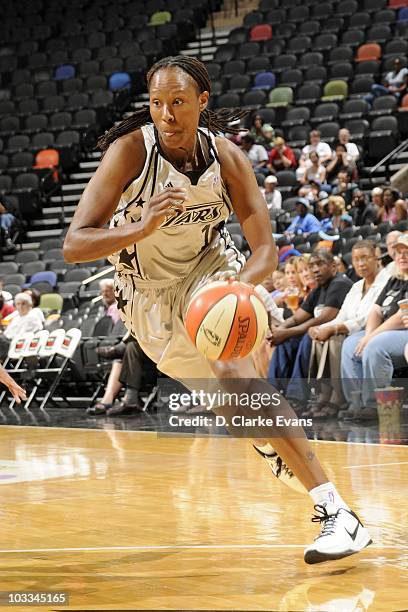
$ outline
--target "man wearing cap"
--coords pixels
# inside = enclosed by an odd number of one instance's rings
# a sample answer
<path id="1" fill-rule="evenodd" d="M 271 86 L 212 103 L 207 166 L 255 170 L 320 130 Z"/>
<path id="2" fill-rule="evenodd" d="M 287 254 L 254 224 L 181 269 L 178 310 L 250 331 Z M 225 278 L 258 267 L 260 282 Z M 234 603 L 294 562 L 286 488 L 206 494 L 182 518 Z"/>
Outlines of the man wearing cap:
<path id="1" fill-rule="evenodd" d="M 297 215 L 286 230 L 285 233 L 291 236 L 295 235 L 302 234 L 306 237 L 308 234 L 320 231 L 322 228 L 321 224 L 312 212 L 312 206 L 307 198 L 298 198 L 296 202 L 296 209 Z"/>
<path id="2" fill-rule="evenodd" d="M 265 199 L 269 210 L 280 210 L 282 202 L 282 196 L 280 192 L 277 188 L 278 180 L 275 175 L 271 175 L 266 177 L 264 183 L 264 187 L 261 191 Z"/>
<path id="3" fill-rule="evenodd" d="M 269 124 L 264 124 L 262 127 L 263 139 L 262 143 L 269 152 L 273 147 L 274 145 L 274 134 L 275 136 L 274 128 Z"/>
<path id="4" fill-rule="evenodd" d="M 293 151 L 290 147 L 286 146 L 284 138 L 279 136 L 274 139 L 274 147 L 269 153 L 268 169 L 273 173 L 279 171 L 284 170 L 295 169 L 297 164 L 295 155 Z"/>

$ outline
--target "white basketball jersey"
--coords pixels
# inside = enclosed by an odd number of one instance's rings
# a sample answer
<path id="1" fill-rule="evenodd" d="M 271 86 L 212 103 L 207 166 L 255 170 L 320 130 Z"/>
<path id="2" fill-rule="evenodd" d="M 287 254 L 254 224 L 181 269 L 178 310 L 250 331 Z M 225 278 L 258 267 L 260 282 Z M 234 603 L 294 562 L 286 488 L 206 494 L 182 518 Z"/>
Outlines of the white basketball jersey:
<path id="1" fill-rule="evenodd" d="M 144 239 L 114 254 L 109 258 L 119 273 L 131 274 L 143 281 L 169 281 L 184 278 L 196 267 L 207 250 L 222 245 L 235 248 L 223 226 L 232 211 L 231 203 L 221 176 L 220 167 L 214 137 L 206 130 L 198 130 L 208 140 L 209 150 L 212 160 L 194 185 L 189 177 L 179 171 L 161 154 L 157 143 L 153 123 L 141 128 L 147 153 L 144 167 L 141 174 L 124 191 L 111 222 L 111 228 L 127 223 L 140 221 L 143 207 L 149 206 L 149 200 L 169 186 L 185 188 L 187 192 L 185 203 L 186 210 L 177 212 L 176 216 L 164 220 L 160 227 Z"/>

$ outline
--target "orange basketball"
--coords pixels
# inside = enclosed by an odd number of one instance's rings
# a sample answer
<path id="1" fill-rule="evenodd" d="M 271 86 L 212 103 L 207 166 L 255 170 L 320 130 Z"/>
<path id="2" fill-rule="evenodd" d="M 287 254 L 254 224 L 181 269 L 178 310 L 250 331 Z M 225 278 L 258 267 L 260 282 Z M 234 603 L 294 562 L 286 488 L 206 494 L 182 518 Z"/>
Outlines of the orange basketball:
<path id="1" fill-rule="evenodd" d="M 197 291 L 192 298 L 186 313 L 185 324 L 188 334 L 200 353 L 210 360 L 226 360 L 243 358 L 248 355 L 260 345 L 264 339 L 268 328 L 268 315 L 263 302 L 252 286 L 242 282 L 229 280 L 213 282 Z"/>

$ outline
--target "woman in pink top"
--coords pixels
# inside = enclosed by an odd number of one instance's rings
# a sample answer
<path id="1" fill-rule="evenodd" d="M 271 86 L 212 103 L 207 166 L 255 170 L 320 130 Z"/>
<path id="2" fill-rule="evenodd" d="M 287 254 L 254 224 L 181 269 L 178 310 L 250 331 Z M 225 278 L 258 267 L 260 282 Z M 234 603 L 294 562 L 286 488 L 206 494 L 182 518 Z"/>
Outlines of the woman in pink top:
<path id="1" fill-rule="evenodd" d="M 378 217 L 378 221 L 383 222 L 387 221 L 394 224 L 403 219 L 407 219 L 407 203 L 399 197 L 398 191 L 386 186 L 383 191 L 383 207 L 379 210 Z"/>

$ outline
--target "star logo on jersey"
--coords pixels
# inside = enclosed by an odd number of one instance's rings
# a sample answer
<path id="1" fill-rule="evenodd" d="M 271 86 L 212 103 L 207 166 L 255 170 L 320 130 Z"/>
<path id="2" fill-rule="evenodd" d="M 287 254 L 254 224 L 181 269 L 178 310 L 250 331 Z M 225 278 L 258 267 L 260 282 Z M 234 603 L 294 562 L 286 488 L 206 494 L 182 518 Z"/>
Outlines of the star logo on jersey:
<path id="1" fill-rule="evenodd" d="M 134 262 L 136 258 L 136 254 L 134 249 L 130 254 L 127 249 L 123 249 L 120 253 L 119 259 L 118 263 L 122 265 L 125 268 L 133 270 L 134 268 Z"/>
<path id="2" fill-rule="evenodd" d="M 176 212 L 176 215 L 166 220 L 161 224 L 161 228 L 173 227 L 192 224 L 206 223 L 210 223 L 215 221 L 221 217 L 221 213 L 223 202 L 220 201 L 198 205 L 187 206 L 185 211 L 181 210 Z"/>

